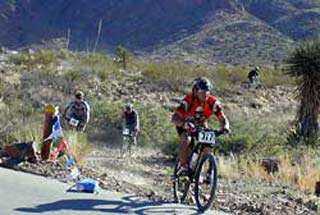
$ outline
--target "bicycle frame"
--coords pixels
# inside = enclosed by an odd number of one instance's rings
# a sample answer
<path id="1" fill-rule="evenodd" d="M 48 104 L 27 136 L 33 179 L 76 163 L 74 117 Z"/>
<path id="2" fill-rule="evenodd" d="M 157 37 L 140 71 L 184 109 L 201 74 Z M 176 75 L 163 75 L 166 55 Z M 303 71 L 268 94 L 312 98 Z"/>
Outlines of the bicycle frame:
<path id="1" fill-rule="evenodd" d="M 194 153 L 198 153 L 199 155 L 197 158 L 195 166 L 192 170 L 189 176 L 192 178 L 194 178 L 196 172 L 199 167 L 200 162 L 202 157 L 203 157 L 205 149 L 208 148 L 213 149 L 215 145 L 204 143 L 198 142 L 195 135 L 192 136 L 193 140 L 191 140 L 196 142 L 195 144 L 192 148 L 192 150 L 190 154 L 188 160 L 190 164 L 191 160 L 191 159 Z M 206 129 L 206 130 L 216 132 L 214 133 L 218 133 L 217 131 L 210 129 Z M 199 130 L 194 134 L 197 134 L 201 131 Z"/>
<path id="2" fill-rule="evenodd" d="M 217 185 L 217 169 L 216 160 L 214 154 L 211 150 L 217 145 L 217 137 L 224 133 L 211 129 L 205 128 L 201 128 L 196 128 L 189 132 L 189 134 L 192 138 L 191 148 L 192 148 L 191 152 L 188 157 L 189 169 L 186 173 L 181 175 L 178 173 L 179 165 L 179 160 L 177 163 L 174 172 L 173 183 L 173 187 L 174 197 L 176 201 L 180 203 L 184 202 L 188 194 L 191 184 L 194 184 L 194 196 L 199 210 L 204 211 L 208 209 L 212 204 L 216 189 Z M 201 187 L 203 182 L 209 186 L 209 197 L 204 205 L 200 196 L 202 192 Z M 209 169 L 205 170 L 206 174 L 211 174 L 208 179 L 206 175 L 203 179 L 202 172 L 203 168 L 209 161 Z M 194 153 L 198 154 L 197 160 L 193 158 Z"/>

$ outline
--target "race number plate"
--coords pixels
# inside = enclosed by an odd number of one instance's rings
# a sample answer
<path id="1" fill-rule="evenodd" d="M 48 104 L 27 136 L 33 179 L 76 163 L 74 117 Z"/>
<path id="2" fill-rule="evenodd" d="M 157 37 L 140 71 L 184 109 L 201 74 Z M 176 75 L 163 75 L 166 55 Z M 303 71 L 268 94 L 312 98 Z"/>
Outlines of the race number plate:
<path id="1" fill-rule="evenodd" d="M 130 133 L 129 129 L 123 129 L 123 130 L 122 134 L 125 135 L 129 135 Z"/>
<path id="2" fill-rule="evenodd" d="M 198 139 L 198 141 L 202 143 L 215 144 L 215 133 L 213 132 L 209 132 L 201 131 L 203 132 L 199 132 Z"/>
<path id="3" fill-rule="evenodd" d="M 79 123 L 79 120 L 77 120 L 73 118 L 71 118 L 69 122 L 71 126 L 77 127 Z"/>

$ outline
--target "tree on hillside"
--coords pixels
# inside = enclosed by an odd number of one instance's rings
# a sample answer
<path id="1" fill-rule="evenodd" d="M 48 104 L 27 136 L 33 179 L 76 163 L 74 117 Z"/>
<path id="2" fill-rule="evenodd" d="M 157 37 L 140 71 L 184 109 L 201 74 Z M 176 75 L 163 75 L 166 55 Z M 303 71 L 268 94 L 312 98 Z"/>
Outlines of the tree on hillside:
<path id="1" fill-rule="evenodd" d="M 124 70 L 125 69 L 127 68 L 128 58 L 128 50 L 125 48 L 121 46 L 118 46 L 116 50 L 117 61 L 122 64 Z"/>
<path id="2" fill-rule="evenodd" d="M 288 65 L 288 73 L 292 76 L 297 78 L 297 94 L 300 104 L 297 114 L 297 122 L 296 133 L 307 143 L 313 143 L 317 140 L 318 136 L 319 128 L 318 118 L 320 110 L 320 40 L 315 40 L 309 42 L 303 43 L 292 52 L 287 61 Z"/>

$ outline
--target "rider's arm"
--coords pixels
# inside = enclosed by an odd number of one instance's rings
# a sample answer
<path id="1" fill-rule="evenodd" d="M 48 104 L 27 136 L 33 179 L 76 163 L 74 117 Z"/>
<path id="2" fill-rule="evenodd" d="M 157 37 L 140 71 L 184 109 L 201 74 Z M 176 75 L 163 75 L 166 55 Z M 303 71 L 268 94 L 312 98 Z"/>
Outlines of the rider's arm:
<path id="1" fill-rule="evenodd" d="M 88 103 L 86 101 L 85 103 L 86 109 L 85 122 L 88 123 L 90 119 L 90 107 Z"/>
<path id="2" fill-rule="evenodd" d="M 136 111 L 136 126 L 135 126 L 137 131 L 141 130 L 140 129 L 140 121 L 138 113 Z"/>
<path id="3" fill-rule="evenodd" d="M 68 117 L 67 116 L 67 114 L 71 106 L 72 102 L 68 104 L 64 110 L 63 115 L 64 118 Z"/>
<path id="4" fill-rule="evenodd" d="M 180 106 L 177 108 L 172 116 L 171 120 L 176 126 L 181 127 L 184 125 L 186 117 L 187 117 L 191 102 L 192 98 L 192 94 L 189 94 L 184 97 L 184 99 L 180 102 Z"/>
<path id="5" fill-rule="evenodd" d="M 126 128 L 126 117 L 124 111 L 121 115 L 122 128 Z"/>
<path id="6" fill-rule="evenodd" d="M 185 121 L 184 119 L 179 112 L 175 112 L 172 116 L 171 120 L 177 127 L 181 127 L 183 126 Z"/>
<path id="7" fill-rule="evenodd" d="M 223 111 L 223 109 L 219 101 L 217 100 L 216 100 L 213 106 L 213 111 L 216 117 L 220 123 L 220 128 L 221 130 L 225 130 L 230 131 L 230 126 L 229 121 L 225 115 Z"/>
<path id="8" fill-rule="evenodd" d="M 223 114 L 220 120 L 219 120 L 221 125 L 220 129 L 225 131 L 230 132 L 230 126 L 229 121 L 225 115 Z"/>

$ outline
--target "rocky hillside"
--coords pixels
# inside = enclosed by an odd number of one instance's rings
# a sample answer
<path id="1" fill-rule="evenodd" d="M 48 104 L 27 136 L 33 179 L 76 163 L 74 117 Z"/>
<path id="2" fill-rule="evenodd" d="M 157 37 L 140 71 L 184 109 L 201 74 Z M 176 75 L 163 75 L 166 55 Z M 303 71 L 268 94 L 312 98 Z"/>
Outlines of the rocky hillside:
<path id="1" fill-rule="evenodd" d="M 209 63 L 262 63 L 279 62 L 295 41 L 313 38 L 318 35 L 320 22 L 320 1 L 312 0 L 261 0 L 257 1 L 247 0 L 161 0 L 84 0 L 80 1 L 64 0 L 50 0 L 46 1 L 34 0 L 5 0 L 0 2 L 0 25 L 3 30 L 0 34 L 0 42 L 3 46 L 18 47 L 48 39 L 59 37 L 69 38 L 69 47 L 80 49 L 96 49 L 112 51 L 116 46 L 121 44 L 138 53 L 151 55 L 155 59 L 181 58 L 185 61 Z M 102 34 L 97 34 L 100 25 Z"/>
<path id="2" fill-rule="evenodd" d="M 312 157 L 308 150 L 288 151 L 287 139 L 287 130 L 294 116 L 297 103 L 292 92 L 293 88 L 286 76 L 279 76 L 279 71 L 273 71 L 263 67 L 262 80 L 265 87 L 258 89 L 248 88 L 245 82 L 248 68 L 236 67 L 224 67 L 220 70 L 193 69 L 188 65 L 170 65 L 141 62 L 137 59 L 131 59 L 126 70 L 109 56 L 93 53 L 85 53 L 66 50 L 38 50 L 12 51 L 4 49 L 0 55 L 0 126 L 0 146 L 20 141 L 33 140 L 37 143 L 41 143 L 43 120 L 43 108 L 45 103 L 54 103 L 62 108 L 72 97 L 72 92 L 79 87 L 85 92 L 86 97 L 92 108 L 92 117 L 85 133 L 80 135 L 64 129 L 65 136 L 74 148 L 72 152 L 80 161 L 81 177 L 91 177 L 97 179 L 102 188 L 147 197 L 156 201 L 172 201 L 172 183 L 171 179 L 174 163 L 173 159 L 178 148 L 175 128 L 170 120 L 172 103 L 173 98 L 182 96 L 185 89 L 190 90 L 189 82 L 199 75 L 206 75 L 215 81 L 215 93 L 221 97 L 226 113 L 231 123 L 233 134 L 225 139 L 220 138 L 221 146 L 219 157 L 219 186 L 214 208 L 235 214 L 317 214 L 319 207 L 318 198 L 313 195 L 314 185 L 319 173 L 319 155 L 317 151 Z M 121 121 L 120 117 L 124 103 L 129 100 L 133 101 L 141 119 L 141 132 L 139 136 L 139 147 L 135 149 L 136 155 L 129 159 L 120 156 L 119 149 L 121 145 Z M 16 169 L 63 180 L 66 175 L 63 165 L 41 162 L 35 165 L 24 163 Z M 266 156 L 275 156 L 285 154 L 279 172 L 268 176 L 256 159 Z M 194 205 L 193 199 L 189 198 L 189 204 Z M 278 85 L 275 80 L 281 81 Z"/>

